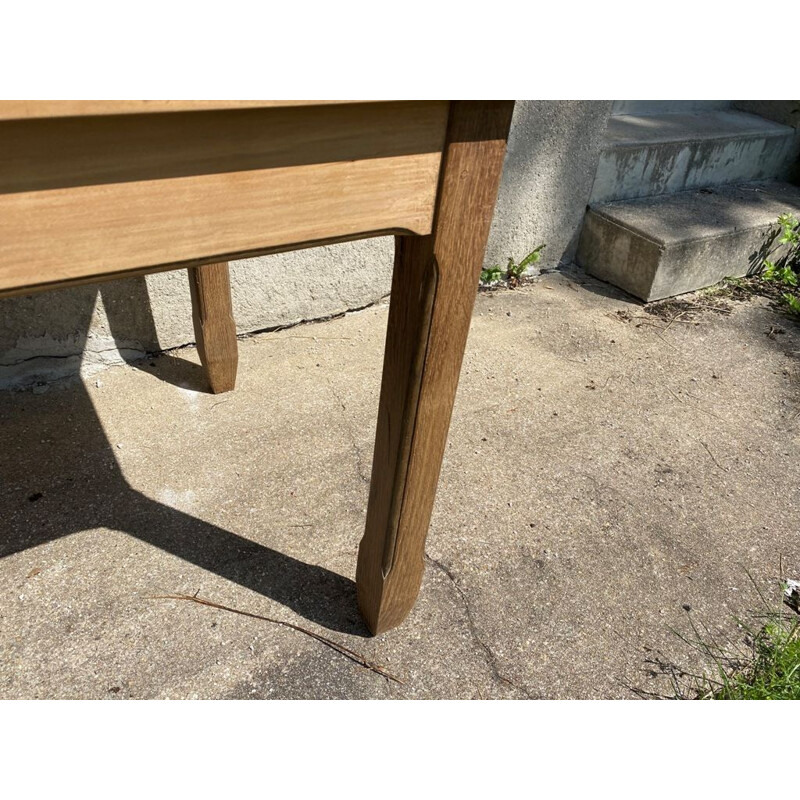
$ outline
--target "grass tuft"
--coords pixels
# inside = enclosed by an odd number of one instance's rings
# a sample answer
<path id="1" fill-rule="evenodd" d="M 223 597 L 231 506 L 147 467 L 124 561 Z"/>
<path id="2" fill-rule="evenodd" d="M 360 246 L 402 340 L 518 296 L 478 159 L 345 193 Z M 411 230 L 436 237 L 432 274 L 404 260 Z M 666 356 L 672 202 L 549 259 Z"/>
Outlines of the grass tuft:
<path id="1" fill-rule="evenodd" d="M 709 668 L 701 674 L 689 672 L 656 650 L 646 662 L 657 669 L 651 675 L 659 674 L 669 678 L 672 694 L 657 694 L 628 686 L 640 697 L 655 697 L 661 699 L 780 700 L 800 699 L 800 617 L 796 604 L 797 582 L 781 582 L 783 603 L 770 602 L 763 594 L 751 575 L 747 573 L 761 601 L 761 609 L 751 613 L 752 623 L 735 620 L 744 634 L 744 641 L 737 644 L 720 643 L 705 624 L 697 621 L 687 609 L 690 635 L 671 628 L 673 634 L 701 655 Z"/>
<path id="2" fill-rule="evenodd" d="M 789 626 L 776 621 L 765 624 L 753 639 L 753 661 L 743 670 L 730 674 L 722 672 L 722 684 L 711 693 L 712 699 L 745 700 L 766 700 L 770 699 L 791 700 L 800 700 L 800 626 L 797 620 Z"/>

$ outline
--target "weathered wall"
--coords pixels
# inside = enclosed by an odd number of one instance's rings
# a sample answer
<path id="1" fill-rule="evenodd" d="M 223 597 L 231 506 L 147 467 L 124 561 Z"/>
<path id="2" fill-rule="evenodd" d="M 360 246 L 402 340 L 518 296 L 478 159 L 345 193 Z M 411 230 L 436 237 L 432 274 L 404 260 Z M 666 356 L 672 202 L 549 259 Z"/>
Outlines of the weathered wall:
<path id="1" fill-rule="evenodd" d="M 16 386 L 56 379 L 79 371 L 88 374 L 112 364 L 140 359 L 150 352 L 167 349 L 194 341 L 188 278 L 185 269 L 145 276 L 44 292 L 25 297 L 0 299 L 0 386 Z M 238 331 L 242 333 L 328 316 L 370 304 L 388 292 L 391 278 L 392 241 L 387 237 L 239 261 L 231 264 L 231 288 Z"/>
<path id="2" fill-rule="evenodd" d="M 141 358 L 147 353 L 191 343 L 194 339 L 187 277 L 183 270 L 137 278 L 45 292 L 27 297 L 0 299 L 0 387 L 33 385 L 80 372 L 89 374 L 108 365 Z M 547 243 L 541 267 L 572 259 L 595 172 L 602 138 L 611 106 L 611 101 L 517 101 L 504 174 L 487 253 L 487 263 L 504 263 L 509 256 L 519 259 L 540 243 Z M 394 243 L 388 237 L 234 262 L 231 267 L 233 303 L 239 333 L 243 333 L 323 317 L 371 304 L 389 292 Z"/>
<path id="3" fill-rule="evenodd" d="M 793 148 L 794 156 L 794 165 L 786 177 L 792 183 L 800 185 L 800 100 L 739 100 L 733 102 L 734 107 L 742 111 L 758 115 L 782 124 L 795 128 L 795 139 Z"/>
<path id="4" fill-rule="evenodd" d="M 595 175 L 612 101 L 517 101 L 506 161 L 486 256 L 487 263 L 505 263 L 508 257 L 520 259 L 537 246 L 545 242 L 544 257 L 539 267 L 552 266 L 572 260 Z"/>

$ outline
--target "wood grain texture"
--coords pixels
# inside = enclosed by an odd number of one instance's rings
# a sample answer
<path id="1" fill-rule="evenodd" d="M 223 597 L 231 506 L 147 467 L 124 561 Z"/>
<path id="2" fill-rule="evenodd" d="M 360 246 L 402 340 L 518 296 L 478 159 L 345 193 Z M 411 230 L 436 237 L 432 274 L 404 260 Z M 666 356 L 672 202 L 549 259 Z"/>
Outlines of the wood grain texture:
<path id="1" fill-rule="evenodd" d="M 191 258 L 184 261 L 170 264 L 120 270 L 109 272 L 88 273 L 74 278 L 38 284 L 32 287 L 22 286 L 0 289 L 0 297 L 21 296 L 41 291 L 71 286 L 101 283 L 114 280 L 137 277 L 184 268 L 188 270 L 194 267 L 225 261 L 225 262 L 265 255 L 336 244 L 381 236 L 395 235 L 395 230 L 372 231 L 346 236 L 338 236 L 268 248 L 260 248 L 250 251 L 240 251 L 218 255 L 211 257 Z"/>
<path id="2" fill-rule="evenodd" d="M 218 110 L 331 105 L 377 102 L 365 100 L 288 100 L 284 101 L 266 100 L 252 100 L 248 101 L 234 100 L 5 100 L 0 102 L 0 120 L 43 118 L 75 116 L 88 116 Z"/>
<path id="3" fill-rule="evenodd" d="M 170 107 L 98 109 L 88 104 L 64 113 L 40 108 L 0 108 L 0 295 L 35 290 L 54 285 L 189 266 L 198 345 L 214 392 L 234 387 L 236 370 L 236 341 L 225 255 L 250 255 L 392 232 L 397 233 L 396 255 L 367 522 L 357 564 L 358 605 L 374 634 L 398 625 L 413 607 L 422 580 L 425 544 L 482 261 L 497 192 L 513 108 L 512 101 L 400 102 L 353 103 L 243 108 Z"/>
<path id="4" fill-rule="evenodd" d="M 243 253 L 254 254 L 288 248 L 298 243 L 356 237 L 384 231 L 426 233 L 431 230 L 437 180 L 447 116 L 447 102 L 403 102 L 159 115 L 27 120 L 0 123 L 0 293 L 144 268 L 160 269 L 165 266 Z"/>
<path id="5" fill-rule="evenodd" d="M 227 263 L 216 263 L 188 269 L 191 296 L 194 328 L 198 351 L 213 393 L 220 393 L 232 390 L 235 385 L 238 361 L 238 346 L 231 298 L 229 268 Z"/>
<path id="6" fill-rule="evenodd" d="M 359 549 L 357 576 L 359 607 L 370 629 L 376 634 L 400 624 L 412 608 L 418 593 L 424 569 L 424 548 L 481 267 L 500 180 L 514 101 L 460 101 L 452 103 L 443 159 L 434 226 L 431 236 L 396 238 L 396 253 L 366 530 Z"/>

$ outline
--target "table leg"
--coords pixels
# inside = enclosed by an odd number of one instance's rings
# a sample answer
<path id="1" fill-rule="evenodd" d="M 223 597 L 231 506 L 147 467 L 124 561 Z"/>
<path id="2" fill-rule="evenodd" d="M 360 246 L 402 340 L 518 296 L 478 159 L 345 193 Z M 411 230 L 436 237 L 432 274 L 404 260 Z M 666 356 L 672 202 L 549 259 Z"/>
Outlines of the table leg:
<path id="1" fill-rule="evenodd" d="M 195 335 L 201 361 L 205 369 L 212 392 L 220 393 L 232 390 L 235 384 L 238 360 L 238 351 L 235 322 L 233 317 L 228 264 L 224 262 L 189 268 L 188 272 L 191 294 Z"/>
<path id="2" fill-rule="evenodd" d="M 431 516 L 469 326 L 500 178 L 514 101 L 459 101 L 452 102 L 432 235 L 396 237 L 396 251 L 366 530 L 359 549 L 357 580 L 359 607 L 371 631 L 376 634 L 401 624 L 415 602 L 423 576 L 425 540 Z"/>

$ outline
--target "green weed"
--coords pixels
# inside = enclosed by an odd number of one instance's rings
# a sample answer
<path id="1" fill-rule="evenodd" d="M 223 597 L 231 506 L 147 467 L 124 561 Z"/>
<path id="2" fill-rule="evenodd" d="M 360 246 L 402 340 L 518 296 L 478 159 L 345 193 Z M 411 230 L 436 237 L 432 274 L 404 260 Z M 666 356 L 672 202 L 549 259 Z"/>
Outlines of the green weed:
<path id="1" fill-rule="evenodd" d="M 514 288 L 519 284 L 527 269 L 542 259 L 542 252 L 547 244 L 542 244 L 529 253 L 518 263 L 513 258 L 509 258 L 505 270 L 497 264 L 482 270 L 480 278 L 480 283 L 485 286 L 489 286 L 505 280 L 510 288 Z"/>
<path id="2" fill-rule="evenodd" d="M 800 315 L 800 290 L 798 286 L 798 270 L 800 270 L 800 221 L 794 216 L 790 214 L 781 214 L 778 219 L 777 245 L 787 245 L 786 251 L 776 260 L 765 259 L 761 276 L 763 280 L 775 284 L 781 291 L 780 297 L 789 311 L 796 315 Z"/>
<path id="3" fill-rule="evenodd" d="M 481 273 L 480 280 L 481 284 L 486 285 L 491 285 L 500 281 L 503 276 L 503 272 L 500 266 L 496 265 L 491 267 L 483 269 Z"/>
<path id="4" fill-rule="evenodd" d="M 702 656 L 704 661 L 713 666 L 701 674 L 694 674 L 678 666 L 660 654 L 647 660 L 649 664 L 658 666 L 660 673 L 670 679 L 672 695 L 654 695 L 664 699 L 800 699 L 800 617 L 797 612 L 796 595 L 792 604 L 785 598 L 784 603 L 795 610 L 787 611 L 782 603 L 768 602 L 751 575 L 747 573 L 761 601 L 761 609 L 751 615 L 754 622 L 748 623 L 735 619 L 745 639 L 742 645 L 721 644 L 708 627 L 688 615 L 690 635 L 671 628 L 672 633 Z M 791 597 L 788 583 L 781 582 L 783 598 Z M 649 692 L 634 690 L 641 696 L 655 696 Z"/>

